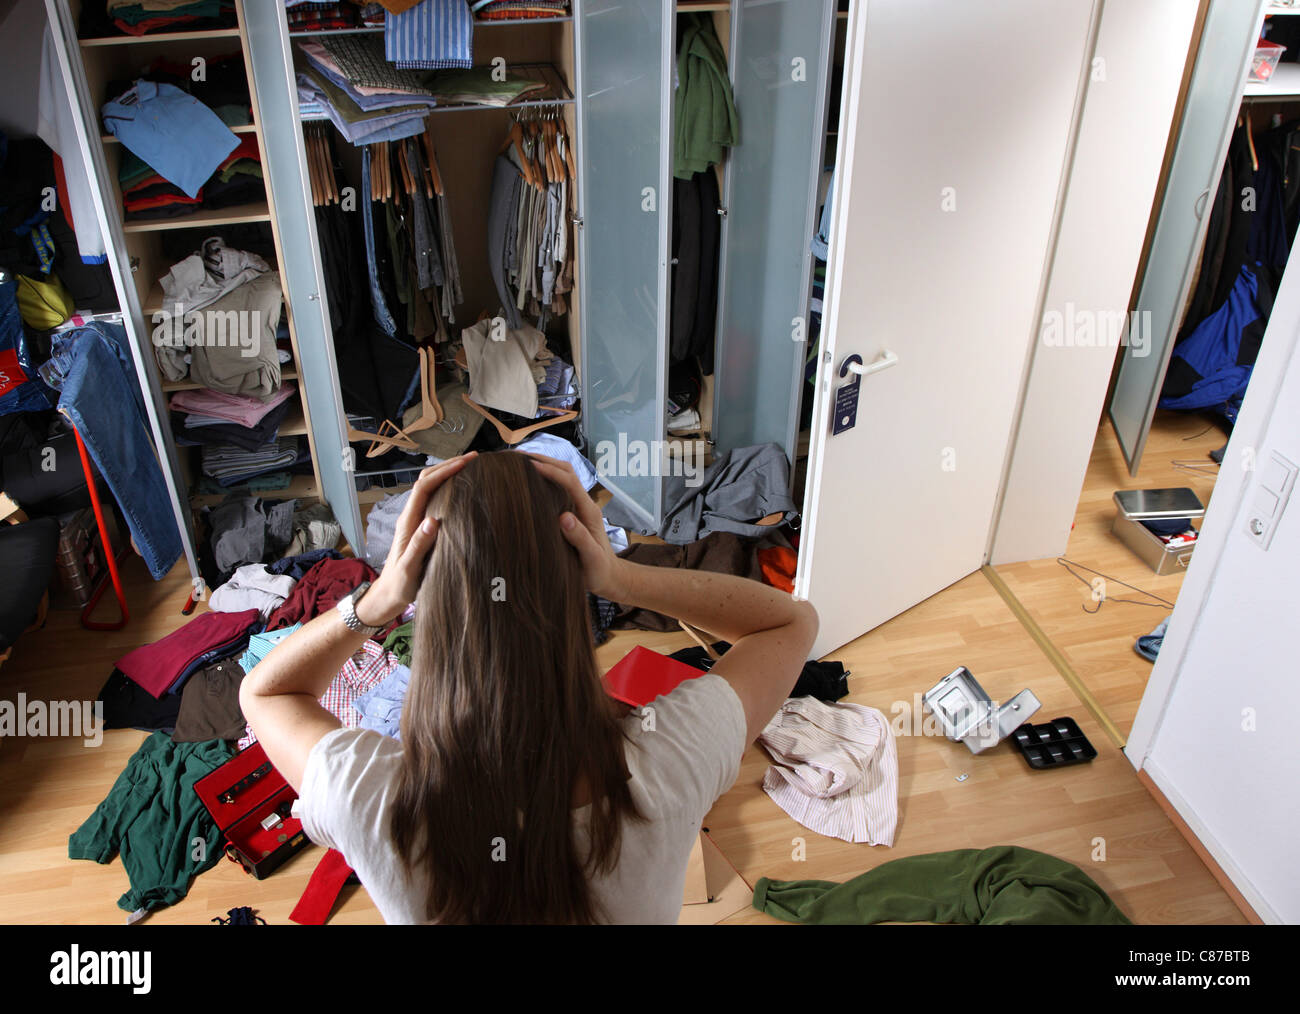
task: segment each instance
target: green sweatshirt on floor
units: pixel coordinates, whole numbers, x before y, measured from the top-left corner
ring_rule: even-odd
[[[117,900],[120,908],[133,913],[173,904],[185,896],[192,878],[215,865],[223,856],[221,832],[197,795],[193,784],[229,759],[234,754],[229,744],[219,740],[175,744],[167,733],[154,731],[132,756],[105,799],[69,839],[69,859],[89,859],[107,865],[119,852],[132,887]]]
[[[993,925],[1130,924],[1129,920],[1094,881],[1073,864],[1050,855],[1017,846],[997,846],[981,850],[967,849],[895,859],[842,884],[828,881],[775,881],[764,877],[756,884],[752,907],[785,921],[813,924],[869,924],[887,921]]]

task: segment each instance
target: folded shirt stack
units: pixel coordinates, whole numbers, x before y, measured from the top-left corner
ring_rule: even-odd
[[[106,0],[97,4],[92,2],[84,5],[81,34],[105,35],[121,33],[136,36],[159,32],[195,31],[231,27],[236,25],[234,0]]]
[[[215,209],[256,202],[264,198],[260,153],[255,134],[236,135],[228,128],[250,122],[247,94],[234,81],[199,90],[221,104],[212,107],[174,81],[188,84],[165,64],[138,80],[101,109],[105,129],[119,138],[126,149],[118,171],[126,220],[182,217],[202,208]],[[223,79],[229,76],[223,60],[218,68]]]
[[[396,68],[383,59],[382,45],[376,36],[348,35],[337,38],[299,41],[298,45],[308,63],[298,76],[300,101],[306,91],[308,104],[320,107],[345,137],[355,145],[414,136],[424,131],[424,118],[438,102],[422,85],[420,73]]]
[[[297,463],[302,453],[299,440],[295,436],[279,439],[262,447],[249,450],[232,444],[212,443],[203,445],[201,456],[201,468],[203,473],[211,477],[224,486],[232,486],[264,473],[282,470]]]
[[[484,21],[505,20],[518,20],[561,17],[569,13],[569,0],[480,0],[473,5],[475,19]]]
[[[300,2],[286,5],[286,13],[289,32],[341,30],[357,27],[358,19],[357,9],[350,3],[336,2]]]

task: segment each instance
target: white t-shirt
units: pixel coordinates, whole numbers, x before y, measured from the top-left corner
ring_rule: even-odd
[[[746,743],[746,722],[740,699],[721,676],[705,674],[680,684],[673,692],[623,719],[629,741],[624,748],[632,797],[646,822],[625,821],[617,867],[591,881],[593,897],[611,923],[675,923],[680,915],[688,857],[707,811],[736,780]],[[400,742],[367,729],[338,729],[327,734],[311,750],[304,773],[297,812],[311,841],[338,849],[352,867],[387,923],[422,923],[427,882],[422,875],[407,881],[402,860],[389,838],[389,819],[403,747]],[[585,828],[589,805],[573,810],[579,848],[586,848]]]

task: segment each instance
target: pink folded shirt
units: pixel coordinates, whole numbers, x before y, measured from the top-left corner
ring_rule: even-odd
[[[204,388],[180,391],[172,395],[169,404],[172,410],[215,417],[248,427],[256,426],[270,410],[293,395],[296,389],[292,383],[286,381],[269,400],[264,401],[249,396],[224,393]]]

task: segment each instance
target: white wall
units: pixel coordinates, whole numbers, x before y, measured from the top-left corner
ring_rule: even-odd
[[[1062,321],[1066,341],[1086,341],[1088,321],[1100,332],[1106,319],[1120,319],[1127,310],[1194,25],[1199,0],[1143,0],[1143,2],[1106,2],[1099,29],[1093,77],[1089,85],[1044,306],[1044,321]],[[1117,349],[1113,344],[1046,346],[1041,336],[1034,349],[989,561],[995,564],[1058,556],[1065,552]]]
[[[1252,460],[1264,463],[1273,449],[1300,464],[1300,267],[1296,257],[1283,281],[1243,407],[1229,445],[1192,561],[1126,748],[1130,761],[1148,772],[1261,917],[1270,922],[1300,923],[1300,879],[1295,872],[1300,833],[1300,738],[1295,720],[1300,713],[1300,493],[1295,493],[1277,525],[1270,548],[1264,552],[1244,531],[1256,493],[1256,472],[1246,470]]]

